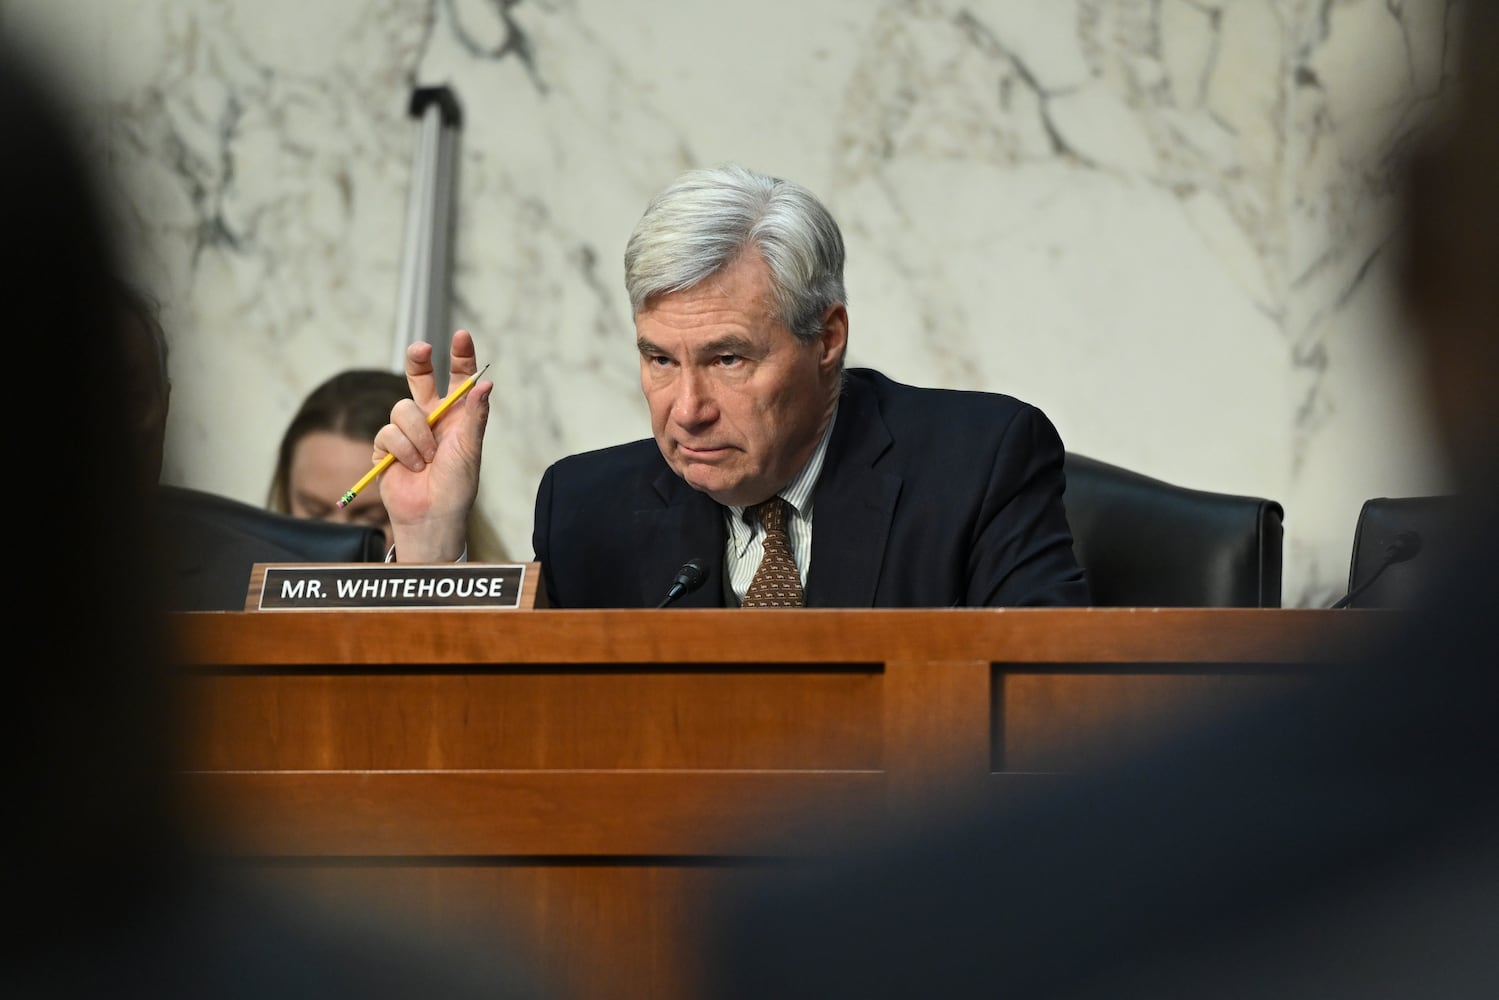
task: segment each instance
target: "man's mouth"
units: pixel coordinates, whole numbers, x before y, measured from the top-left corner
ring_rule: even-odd
[[[684,454],[691,457],[710,457],[724,452],[728,450],[725,446],[703,444],[695,445],[690,445],[683,443],[679,443],[678,448]]]

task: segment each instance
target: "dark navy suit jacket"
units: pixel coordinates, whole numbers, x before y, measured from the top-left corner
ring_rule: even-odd
[[[805,597],[808,607],[1079,606],[1090,602],[1062,505],[1064,447],[1053,425],[1038,408],[1002,394],[908,387],[869,369],[849,369],[845,380],[835,426],[813,497],[813,546]],[[654,440],[649,439],[564,458],[546,471],[537,494],[533,544],[553,607],[653,607],[661,601],[681,565],[698,557],[708,566],[708,582],[676,603],[680,606],[724,607],[723,561],[726,535],[722,506],[683,482],[665,463]]]

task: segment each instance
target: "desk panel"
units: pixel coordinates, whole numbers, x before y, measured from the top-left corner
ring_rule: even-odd
[[[186,660],[181,677],[191,710],[187,784],[212,849],[269,878],[350,903],[361,899],[489,934],[498,946],[534,948],[553,986],[592,998],[691,998],[698,933],[718,891],[757,866],[812,861],[851,821],[896,810],[943,810],[1050,780],[1142,747],[1171,730],[1305,681],[1396,623],[1392,613],[1279,609],[1042,609],[854,611],[664,611],[201,613],[175,617]]]

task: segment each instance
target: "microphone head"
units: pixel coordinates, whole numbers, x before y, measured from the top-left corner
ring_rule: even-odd
[[[695,590],[705,582],[707,574],[704,561],[698,557],[690,560],[681,567],[674,582],[682,586],[684,593],[689,593]]]
[[[1392,539],[1386,550],[1386,558],[1390,564],[1406,561],[1419,553],[1422,547],[1422,538],[1416,531],[1405,530],[1397,533]]]
[[[707,577],[705,560],[694,558],[685,563],[678,571],[665,597],[657,607],[664,608],[685,595],[701,587]]]

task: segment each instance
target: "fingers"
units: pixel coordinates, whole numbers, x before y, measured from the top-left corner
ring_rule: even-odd
[[[449,374],[448,387],[438,387],[432,359],[433,346],[427,341],[415,341],[406,347],[405,360],[406,375],[413,398],[427,411],[464,380],[478,371],[477,354],[472,336],[468,330],[459,329],[453,335],[450,347]]]
[[[376,434],[374,456],[376,462],[389,452],[402,467],[418,473],[437,458],[440,436],[456,431],[461,449],[477,455],[489,415],[489,397],[494,385],[490,380],[479,382],[464,399],[456,400],[436,428],[429,421],[429,416],[442,402],[447,393],[439,391],[432,362],[433,348],[429,342],[416,341],[406,347],[405,366],[411,398],[401,400],[392,408],[390,422]],[[471,333],[459,329],[453,335],[450,353],[449,388],[455,388],[478,371],[477,355]]]
[[[408,383],[413,399],[424,408],[429,406],[442,397],[436,385],[435,373],[432,363],[433,345],[424,341],[417,341],[408,345],[405,352],[405,371]]]
[[[404,467],[415,472],[420,471],[436,456],[437,442],[433,429],[428,425],[425,412],[414,399],[402,399],[392,409],[391,422],[383,427],[375,437],[375,457],[378,461],[387,451]]]
[[[453,335],[450,348],[450,376],[449,391],[465,379],[478,371],[476,349],[471,335],[467,330],[459,329]]]
[[[482,447],[482,441],[490,414],[490,398],[494,385],[492,380],[485,379],[477,382],[466,399],[475,415],[464,423],[469,446],[476,455]]]

